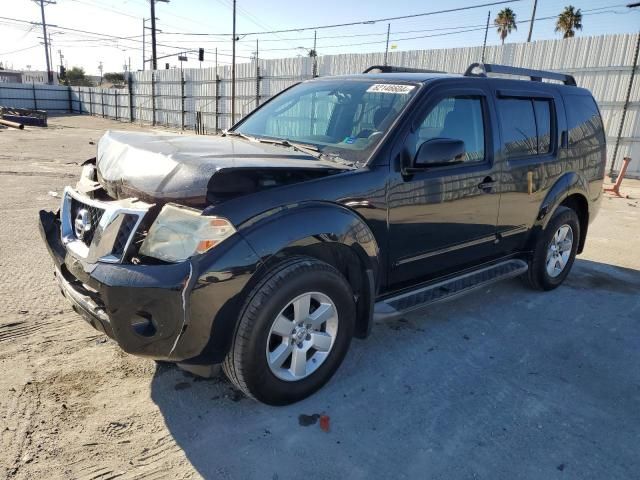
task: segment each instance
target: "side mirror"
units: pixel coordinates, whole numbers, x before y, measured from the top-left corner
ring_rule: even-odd
[[[420,147],[415,157],[413,167],[421,169],[438,166],[443,166],[461,163],[464,161],[465,151],[465,146],[464,141],[447,138],[433,138],[423,143]]]

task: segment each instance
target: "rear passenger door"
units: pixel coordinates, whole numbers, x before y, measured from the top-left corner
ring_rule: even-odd
[[[540,206],[549,189],[563,171],[563,159],[567,154],[561,143],[566,141],[566,124],[563,103],[555,87],[547,85],[539,88],[535,86],[525,89],[496,88],[495,103],[500,129],[501,145],[498,157],[503,166],[500,178],[500,210],[497,229],[500,252],[507,254],[524,247],[528,234],[538,215]]]

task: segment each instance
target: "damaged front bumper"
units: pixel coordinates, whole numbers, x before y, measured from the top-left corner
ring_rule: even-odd
[[[253,251],[239,235],[205,255],[176,264],[138,265],[105,261],[88,262],[70,249],[64,235],[64,225],[59,214],[40,210],[40,230],[55,267],[55,276],[62,293],[70,302],[74,310],[95,328],[115,340],[125,352],[154,359],[199,364],[219,363],[224,359],[235,327],[241,294],[259,263]]]

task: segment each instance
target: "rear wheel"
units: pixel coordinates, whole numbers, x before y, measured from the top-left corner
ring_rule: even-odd
[[[223,365],[225,373],[234,384],[247,395],[272,405],[284,405],[303,399],[323,386],[338,368],[348,349],[355,325],[355,305],[351,289],[345,278],[332,266],[312,258],[299,257],[282,264],[264,277],[249,296],[240,319],[232,347]]]
[[[559,286],[569,273],[575,259],[580,235],[579,219],[575,211],[566,207],[559,207],[554,216],[537,240],[528,271],[525,276],[526,283],[533,288],[543,290],[550,290]]]

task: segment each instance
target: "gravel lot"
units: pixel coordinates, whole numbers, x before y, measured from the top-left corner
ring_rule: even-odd
[[[75,182],[80,163],[95,154],[95,143],[106,129],[139,129],[143,127],[85,116],[52,118],[48,129],[0,130],[0,368],[5,374],[0,376],[0,477],[13,479],[56,478],[101,479],[183,478],[262,479],[339,478],[623,479],[638,478],[640,461],[640,181],[624,181],[623,190],[630,199],[606,198],[589,234],[587,247],[564,286],[550,293],[529,292],[517,280],[505,282],[402,321],[377,324],[369,341],[355,341],[345,363],[331,382],[315,396],[292,406],[274,409],[244,398],[223,379],[200,380],[172,367],[129,356],[75,315],[54,286],[51,262],[37,232],[37,210],[56,208],[59,200],[49,194]],[[330,415],[330,432],[322,430],[315,414]]]

